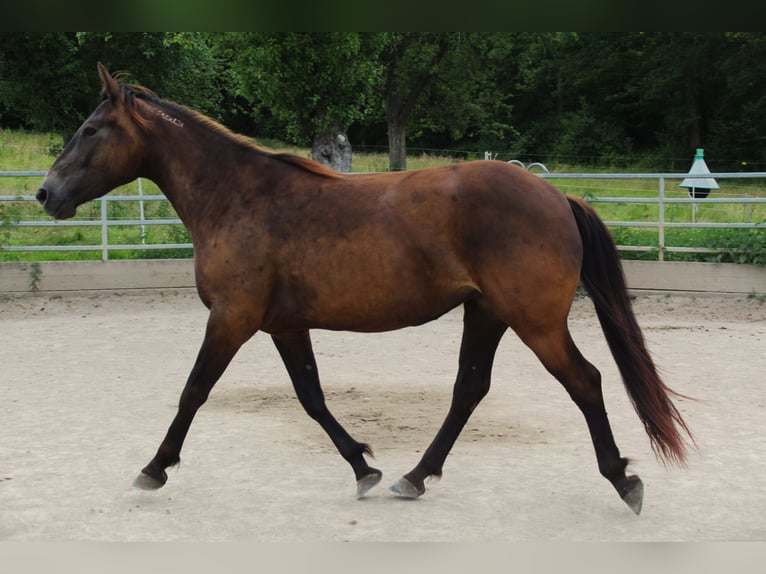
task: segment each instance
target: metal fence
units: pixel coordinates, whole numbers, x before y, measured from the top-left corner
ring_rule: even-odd
[[[142,182],[138,179],[138,195],[123,195],[111,194],[97,200],[100,204],[100,218],[53,221],[40,210],[40,216],[25,215],[25,219],[4,218],[0,223],[0,230],[4,231],[0,245],[0,251],[17,252],[100,251],[102,260],[109,260],[110,252],[121,251],[148,250],[192,249],[192,243],[146,243],[146,226],[178,226],[182,222],[176,217],[145,217],[146,202],[168,201],[164,195],[144,195]],[[695,177],[685,173],[594,173],[586,174],[564,173],[549,173],[545,170],[537,176],[557,181],[576,180],[657,180],[656,194],[641,197],[586,195],[585,199],[592,203],[651,204],[657,205],[657,221],[604,221],[610,227],[652,228],[657,230],[657,242],[650,245],[617,245],[621,251],[654,251],[661,262],[667,252],[716,253],[727,251],[725,249],[697,246],[676,247],[666,245],[666,229],[680,228],[766,229],[766,217],[759,221],[733,222],[669,221],[666,216],[668,207],[679,204],[690,204],[693,213],[700,205],[729,204],[742,204],[751,209],[766,202],[766,193],[751,197],[733,195],[703,198],[669,197],[666,182]],[[100,227],[100,242],[86,245],[54,245],[20,244],[12,239],[13,229],[31,227]],[[141,227],[140,241],[128,244],[110,242],[109,228],[118,227]],[[139,202],[139,217],[130,219],[109,217],[109,202]],[[713,173],[698,176],[720,180],[760,180],[766,183],[766,172],[749,173]],[[2,186],[2,178],[44,178],[46,171],[0,171],[0,190]],[[33,195],[0,195],[0,214],[7,213],[3,208],[4,202],[36,202]]]
[[[760,221],[736,222],[696,222],[693,217],[691,222],[679,222],[667,221],[666,216],[668,206],[686,204],[691,206],[692,214],[702,205],[731,204],[741,204],[747,206],[766,204],[766,197],[738,197],[734,196],[712,197],[668,197],[667,180],[704,179],[710,178],[724,180],[738,179],[765,180],[766,172],[754,172],[748,173],[726,172],[695,175],[671,173],[591,174],[558,174],[545,172],[537,175],[546,179],[557,180],[647,180],[657,180],[657,197],[616,197],[602,196],[585,198],[591,203],[656,204],[658,208],[657,221],[620,221],[604,220],[607,226],[616,228],[625,227],[641,227],[658,229],[657,245],[618,245],[618,249],[625,251],[656,251],[658,260],[663,261],[666,253],[721,253],[729,250],[725,248],[715,248],[696,246],[679,247],[666,245],[666,229],[677,228],[766,229],[766,217]]]
[[[137,179],[139,195],[126,195],[110,194],[94,201],[100,205],[100,217],[96,219],[78,219],[62,221],[54,221],[40,210],[40,218],[16,221],[12,220],[0,222],[0,226],[7,225],[13,228],[26,228],[35,227],[40,228],[67,227],[100,228],[100,243],[85,245],[36,245],[0,244],[0,251],[15,252],[100,251],[102,260],[108,260],[110,252],[119,251],[150,250],[191,249],[191,242],[177,243],[146,243],[146,226],[158,226],[183,225],[178,216],[171,218],[149,218],[145,216],[145,206],[147,202],[168,201],[164,195],[143,195],[143,180]],[[141,227],[140,242],[127,244],[109,243],[109,227]],[[139,219],[132,219],[109,218],[107,205],[111,202],[137,202],[139,206]],[[0,177],[29,177],[44,178],[46,171],[0,171]],[[35,197],[30,195],[0,195],[0,202],[36,202]]]

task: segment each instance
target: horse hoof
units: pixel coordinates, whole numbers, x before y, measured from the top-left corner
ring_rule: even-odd
[[[425,493],[425,489],[419,489],[403,476],[399,481],[390,487],[390,490],[395,493],[404,498],[412,499],[416,499]]]
[[[135,478],[132,484],[134,488],[145,490],[156,490],[164,486],[165,482],[161,481],[142,472]]]
[[[359,499],[364,497],[366,493],[380,482],[382,478],[382,472],[378,470],[373,470],[372,472],[357,481],[357,498]]]
[[[627,478],[628,484],[623,489],[621,495],[623,500],[631,509],[636,515],[639,515],[642,509],[643,496],[644,492],[644,485],[638,476],[632,476]]]

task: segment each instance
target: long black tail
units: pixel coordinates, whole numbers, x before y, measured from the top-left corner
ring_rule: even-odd
[[[678,410],[670,399],[671,395],[682,396],[668,388],[661,379],[645,344],[643,336],[632,309],[622,268],[615,244],[607,228],[593,209],[581,199],[567,196],[583,241],[583,260],[580,279],[594,302],[597,315],[631,401],[648,434],[654,451],[665,462],[672,462],[684,466],[686,458],[687,445],[679,429],[683,430],[693,443],[693,437]]]

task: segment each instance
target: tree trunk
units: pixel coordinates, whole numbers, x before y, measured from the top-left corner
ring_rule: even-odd
[[[390,171],[402,171],[407,169],[406,160],[406,132],[403,125],[389,123],[388,127],[389,159],[389,167]]]
[[[389,167],[390,171],[402,171],[407,169],[406,162],[406,119],[402,121],[402,111],[401,98],[395,95],[390,95],[387,99],[387,120],[389,152]]]
[[[329,166],[339,172],[350,172],[352,163],[352,149],[347,134],[340,129],[338,125],[332,125],[326,130],[315,135],[312,145],[312,159]]]

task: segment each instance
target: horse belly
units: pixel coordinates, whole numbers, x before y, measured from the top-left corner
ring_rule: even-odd
[[[316,328],[368,332],[379,332],[417,325],[433,320],[478,293],[467,273],[453,267],[448,260],[443,261],[437,273],[423,265],[422,258],[412,254],[405,255],[400,244],[386,246],[384,241],[373,250],[348,248],[336,251],[331,249],[317,250],[322,256],[305,258],[300,265],[283,268],[274,290],[264,329]]]

